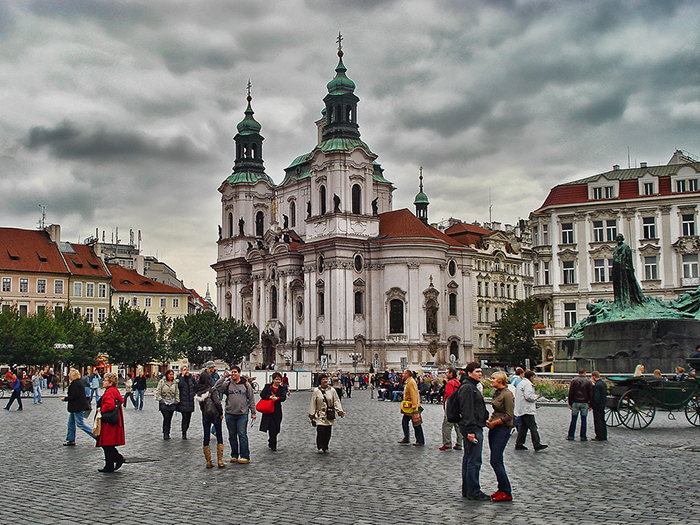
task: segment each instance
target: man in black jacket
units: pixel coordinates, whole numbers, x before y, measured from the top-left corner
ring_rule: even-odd
[[[572,380],[569,387],[568,404],[571,411],[571,421],[568,433],[567,440],[573,441],[575,438],[575,434],[578,416],[581,415],[581,421],[580,438],[582,442],[587,440],[587,413],[592,407],[593,384],[586,378],[586,369],[580,369],[577,377]]]
[[[598,370],[592,372],[591,376],[594,383],[593,389],[592,404],[594,424],[595,434],[593,441],[607,441],[607,429],[605,421],[605,409],[607,397],[607,384],[601,377]]]
[[[482,461],[483,431],[488,415],[483,397],[477,386],[480,382],[482,377],[481,365],[475,361],[466,366],[466,377],[456,394],[459,404],[461,418],[459,422],[460,429],[463,436],[464,452],[462,464],[462,496],[470,500],[485,501],[491,501],[490,497],[481,491],[479,477]]]
[[[147,387],[146,378],[143,370],[140,370],[139,375],[133,381],[132,387],[136,394],[136,399],[134,409],[141,410],[143,409],[143,404],[145,392]]]

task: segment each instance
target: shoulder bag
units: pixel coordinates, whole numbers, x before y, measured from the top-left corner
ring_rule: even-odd
[[[256,406],[256,410],[263,414],[270,414],[274,413],[275,409],[275,401],[271,399],[260,399]]]
[[[322,394],[324,401],[326,405],[326,419],[329,420],[335,420],[336,418],[336,411],[334,407],[330,407],[324,392],[322,392]]]
[[[93,425],[92,432],[95,436],[99,436],[101,432],[101,413],[98,409],[98,411],[96,411],[95,419]]]
[[[102,412],[100,409],[100,416],[103,422],[112,425],[118,425],[120,421],[119,422],[120,402],[115,399],[115,407],[113,410],[106,412]]]

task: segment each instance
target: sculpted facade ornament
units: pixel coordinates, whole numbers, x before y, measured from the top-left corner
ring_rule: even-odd
[[[672,245],[675,251],[680,254],[695,254],[700,252],[700,238],[696,237],[681,237],[674,243]]]

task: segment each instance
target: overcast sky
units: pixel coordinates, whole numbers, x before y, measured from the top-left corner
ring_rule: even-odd
[[[2,1],[0,8],[0,226],[35,228],[43,205],[47,206],[47,222],[62,224],[62,239],[76,242],[105,229],[108,241],[116,227],[123,242],[129,242],[128,228],[142,231],[144,254],[157,256],[172,266],[187,285],[204,294],[209,283],[214,296],[217,227],[221,217],[219,185],[230,174],[234,158],[233,136],[245,108],[246,82],[251,78],[255,117],[262,125],[266,171],[279,184],[285,168],[296,156],[309,152],[316,143],[315,125],[337,62],[335,38],[343,32],[346,72],[357,84],[359,131],[396,187],[393,209],[412,208],[422,164],[431,222],[455,216],[467,221],[488,221],[488,195],[491,190],[494,220],[511,223],[540,206],[552,186],[628,164],[628,146],[632,163],[666,164],[676,147],[700,156],[700,57],[698,0],[616,1],[278,0]]]

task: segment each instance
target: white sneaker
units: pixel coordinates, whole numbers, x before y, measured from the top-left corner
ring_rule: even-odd
[[[322,454],[324,453],[323,449],[318,448],[320,449],[318,449],[318,454]]]

